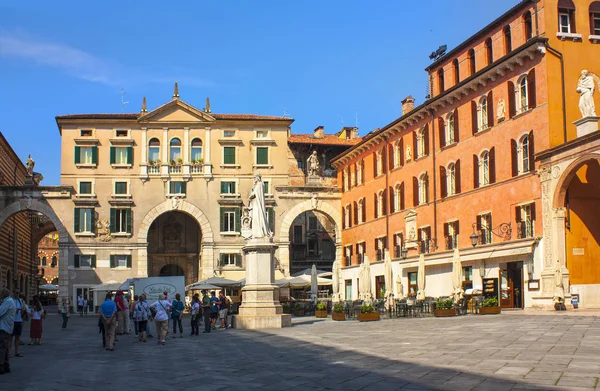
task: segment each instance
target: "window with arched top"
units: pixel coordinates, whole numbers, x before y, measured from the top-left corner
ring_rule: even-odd
[[[454,80],[454,84],[458,84],[460,81],[460,65],[458,59],[454,59],[452,64],[453,66]]]
[[[382,190],[377,193],[377,204],[376,217],[380,217],[384,215],[384,207],[385,203],[384,198],[384,191]]]
[[[488,128],[488,120],[489,116],[488,111],[488,101],[487,96],[483,96],[479,101],[478,108],[478,127],[479,131],[484,130]]]
[[[589,5],[590,23],[590,34],[593,35],[600,36],[600,1],[594,1]]]
[[[366,220],[365,198],[361,198],[358,202],[357,217],[358,223],[364,223]]]
[[[523,112],[528,110],[529,97],[528,94],[528,80],[527,75],[523,75],[518,79],[515,90],[515,96],[516,114],[519,114]]]
[[[416,154],[415,158],[419,158],[425,156],[426,148],[426,128],[423,128],[417,132],[417,147]]]
[[[558,15],[559,33],[569,34],[576,33],[575,22],[575,3],[571,0],[558,0]]]
[[[476,62],[475,51],[474,49],[470,49],[468,53],[469,65],[470,74],[473,75],[476,71]]]
[[[418,199],[419,205],[427,204],[428,200],[428,177],[426,173],[424,173],[419,177],[418,182]]]
[[[191,162],[194,163],[201,163],[203,160],[203,145],[202,140],[198,138],[194,138],[191,143],[190,158]]]
[[[523,22],[525,33],[525,39],[528,40],[532,38],[533,34],[533,30],[532,15],[530,11],[527,11],[523,16]]]
[[[445,92],[443,91],[445,90],[444,73],[443,68],[440,68],[437,73],[438,81],[438,87],[439,93]]]
[[[55,268],[57,265],[58,259],[56,255],[53,255],[51,259],[51,265],[49,265],[53,268]]]
[[[346,205],[344,208],[343,213],[344,211],[344,228],[350,228],[351,226],[351,209],[350,205]]]
[[[479,186],[484,186],[490,184],[490,167],[489,152],[485,150],[479,157]]]
[[[42,256],[40,260],[40,265],[42,266],[46,266],[47,264],[47,260],[46,256]]]
[[[180,139],[176,138],[172,138],[170,142],[169,147],[169,153],[170,161],[172,162],[176,162],[181,159],[182,159],[181,148],[181,143]]]
[[[401,184],[397,184],[394,189],[394,212],[398,212],[402,210],[403,208],[403,197],[404,199],[403,190],[403,185]]]
[[[486,39],[485,44],[486,55],[487,65],[489,65],[493,63],[493,45],[492,40],[493,39],[490,38]]]
[[[457,120],[456,116],[454,112],[452,112],[448,114],[446,121],[445,131],[445,135],[446,145],[449,145],[454,144],[455,140],[455,136],[454,138],[455,133],[456,121]]]
[[[506,54],[510,53],[512,50],[512,36],[511,29],[510,25],[507,25],[503,30],[505,53]]]
[[[402,164],[402,156],[403,152],[402,148],[402,144],[401,140],[398,140],[394,145],[394,152],[393,156],[394,160],[394,168],[399,168]]]
[[[152,163],[156,162],[160,160],[160,141],[156,138],[151,138],[148,144],[148,161]]]
[[[446,190],[447,196],[451,196],[456,194],[456,170],[455,163],[451,163],[447,166],[446,171]]]

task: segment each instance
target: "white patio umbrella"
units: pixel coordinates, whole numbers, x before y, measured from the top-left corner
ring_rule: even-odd
[[[186,286],[186,290],[191,290],[196,289],[195,286],[199,284],[207,284],[216,286],[221,288],[226,287],[238,286],[240,285],[239,281],[236,281],[224,278],[218,277],[210,277],[210,278],[203,280],[197,282]]]
[[[302,271],[292,274],[292,277],[295,277],[303,275],[308,275],[312,274],[312,266],[311,268],[307,268],[302,270]],[[317,275],[323,277],[330,277],[332,274],[332,272],[329,272],[317,269]]]
[[[390,308],[393,294],[393,276],[392,263],[389,251],[386,250],[384,260],[384,281],[386,290],[385,295],[387,306]]]
[[[317,278],[318,278],[316,266],[317,265],[313,264],[311,272],[311,299],[315,302],[317,301],[318,293],[318,283]]]
[[[396,294],[398,298],[404,297],[403,287],[402,280],[402,276],[403,272],[402,268],[399,268],[399,271],[396,277]]]
[[[455,248],[453,255],[453,280],[454,296],[456,301],[462,298],[464,292],[462,288],[462,265],[460,256],[458,248]]]
[[[424,255],[425,254],[421,253],[419,258],[418,269],[417,278],[418,276],[418,283],[417,300],[424,300],[425,298],[425,262]]]
[[[332,271],[332,289],[333,293],[332,300],[335,302],[339,301],[339,296],[340,298],[339,291],[339,282],[341,273],[339,260],[335,260],[333,264]]]
[[[370,263],[368,258],[365,254],[363,263],[361,267],[360,284],[359,288],[361,299],[364,301],[369,302],[372,300],[371,287],[371,282]]]

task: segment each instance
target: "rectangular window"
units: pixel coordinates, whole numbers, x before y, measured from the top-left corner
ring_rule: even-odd
[[[126,182],[115,182],[114,194],[117,195],[127,195],[128,193],[128,183]]]
[[[130,234],[132,230],[131,223],[131,213],[132,213],[130,208],[111,208],[110,213],[110,225],[111,233],[126,234]]]
[[[268,138],[268,131],[257,131],[256,134],[256,138]]]
[[[148,149],[148,161],[151,162],[156,162],[160,160],[160,147],[158,146],[150,146]]]
[[[110,164],[116,164],[120,165],[131,164],[129,151],[133,147],[110,147],[110,154],[111,152],[110,160]]]
[[[408,275],[409,287],[408,285],[409,293],[416,294],[418,290],[418,279],[417,272],[409,272]]]
[[[220,266],[223,267],[241,267],[241,255],[237,253],[221,253],[220,256]]]
[[[256,164],[259,165],[268,165],[269,163],[269,148],[267,147],[257,147],[256,152]]]
[[[534,216],[535,205],[533,202],[532,204],[524,205],[517,207],[517,214],[518,238],[530,238],[534,237],[534,226],[535,214]]]
[[[446,250],[452,250],[458,247],[458,221],[450,222],[444,225],[444,232],[446,244]]]
[[[110,258],[110,267],[113,268],[131,268],[131,255],[111,255]]]
[[[594,13],[592,17],[592,34],[595,35],[600,35],[600,13]]]
[[[425,254],[430,253],[431,237],[431,229],[430,227],[427,227],[419,229],[418,234],[419,243],[420,247],[420,252]]]
[[[293,235],[294,244],[302,244],[303,242],[303,227],[300,225],[295,225],[293,228],[294,237]]]
[[[270,182],[263,179],[263,190],[265,195],[270,194]]]
[[[570,13],[566,10],[559,10],[559,31],[562,33],[571,33],[571,18]]]
[[[75,255],[74,260],[74,267],[77,268],[95,268],[96,266],[96,256],[94,255]]]
[[[232,233],[239,232],[240,228],[240,208],[221,208],[221,233]]]
[[[303,170],[304,168],[304,164],[302,160],[297,160],[297,166],[298,168]]]
[[[235,137],[235,131],[227,131],[227,130],[223,132],[224,137],[227,138],[231,138]]]
[[[473,278],[472,267],[470,266],[464,266],[466,267],[462,267],[462,277],[463,281],[462,282],[462,286],[463,290],[472,289],[473,287]]]
[[[116,137],[127,137],[128,135],[128,130],[116,130]]]
[[[379,237],[381,238],[376,238],[375,242],[376,250],[376,257],[377,261],[385,260],[384,259],[385,255],[385,251],[387,248],[387,237]]]
[[[74,219],[74,231],[77,233],[92,233],[94,226],[94,208],[75,208]]]
[[[80,182],[79,185],[79,194],[82,195],[92,195],[92,182],[88,181],[84,181],[86,182]]]
[[[185,195],[186,193],[186,182],[182,181],[173,181],[169,182],[169,194],[176,195]]]
[[[234,181],[221,181],[221,194],[228,194],[232,195],[236,194],[236,182]]]
[[[488,244],[492,243],[492,223],[491,214],[490,213],[479,216],[478,220],[479,219],[478,223],[481,236],[480,238],[481,244]]]
[[[312,237],[310,239],[309,237],[307,241],[308,249],[308,255],[310,256],[314,256],[318,254],[318,242],[316,238]]]
[[[353,249],[352,245],[350,245],[345,247],[344,256],[344,265],[347,266],[351,266],[352,264],[352,255]]]
[[[75,146],[75,164],[97,164],[95,157],[97,153],[97,147],[85,147]]]
[[[401,233],[398,233],[394,234],[394,256],[395,258],[399,258],[403,257],[401,252],[404,245],[403,242],[403,234]]]
[[[80,130],[80,136],[83,137],[91,137],[92,135],[92,130],[86,130],[88,129],[84,130],[82,130],[84,129]]]
[[[309,230],[317,230],[318,226],[318,221],[317,217],[313,216],[309,216]]]
[[[226,164],[236,164],[236,147],[232,147],[228,146],[229,147],[223,147],[223,163]]]

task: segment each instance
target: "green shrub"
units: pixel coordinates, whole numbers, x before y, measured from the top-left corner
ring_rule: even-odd
[[[344,311],[344,306],[342,304],[338,303],[333,306],[333,312],[338,313],[343,313]]]
[[[294,305],[294,309],[295,311],[299,311],[304,310],[304,305],[301,303],[295,303]]]
[[[452,298],[448,298],[450,299],[438,299],[438,302],[437,300],[435,309],[451,309],[454,307],[454,303]]]
[[[490,298],[487,298],[483,300],[482,305],[484,307],[498,307],[498,299],[494,297]]]
[[[291,305],[288,303],[283,303],[282,305],[283,311],[284,313],[289,314],[291,313]]]
[[[327,306],[326,303],[322,302],[321,302],[317,304],[317,310],[320,311],[325,311],[327,310]]]
[[[373,313],[374,311],[374,309],[372,305],[368,304],[363,304],[361,307],[361,313],[365,314],[366,313]]]

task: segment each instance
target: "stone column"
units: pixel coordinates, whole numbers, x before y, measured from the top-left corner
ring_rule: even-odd
[[[148,149],[147,140],[147,128],[143,126],[142,131],[142,143],[141,141],[142,147],[141,159],[140,172],[140,176],[143,180],[148,178],[148,168],[147,164],[148,162],[147,153]]]
[[[162,159],[161,170],[161,177],[166,178],[168,179],[169,175],[169,147],[168,128],[164,126],[163,131],[163,141],[162,156],[161,161]]]
[[[59,303],[62,303],[62,299],[69,296],[71,292],[69,281],[69,272],[70,252],[67,244],[61,243],[59,241],[59,274],[58,272],[59,280]]]
[[[184,162],[183,167],[183,175],[184,179],[190,179],[190,158],[189,153],[190,155],[189,132],[189,127],[184,127],[184,138],[182,146],[182,150],[183,162]]]
[[[148,277],[148,261],[147,248],[147,244],[142,248],[138,248],[137,261],[137,277],[140,278]]]
[[[205,142],[203,145],[204,162],[203,167],[205,176],[212,177],[212,172],[211,149],[211,128],[206,126],[205,131]]]

